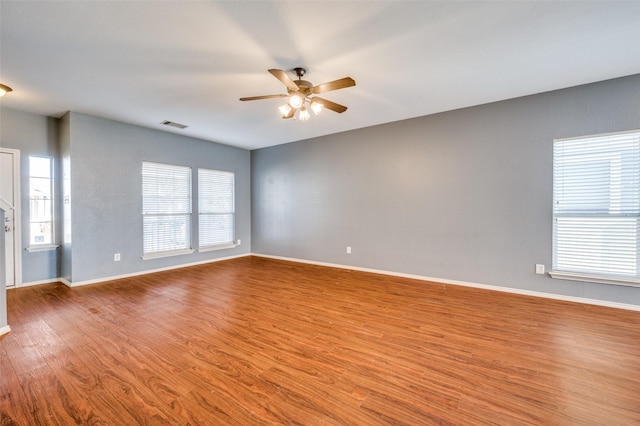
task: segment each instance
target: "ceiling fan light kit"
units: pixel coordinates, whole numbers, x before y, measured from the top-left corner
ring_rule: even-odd
[[[318,93],[326,92],[345,88],[355,86],[355,82],[352,78],[348,77],[321,84],[316,86],[301,78],[306,74],[307,70],[301,67],[296,67],[292,71],[297,76],[297,80],[293,80],[288,76],[286,72],[278,69],[267,70],[287,87],[287,94],[266,95],[240,98],[241,101],[246,101],[279,98],[289,98],[287,104],[278,107],[283,119],[296,118],[301,121],[307,121],[311,116],[309,108],[317,115],[325,108],[329,109],[337,113],[341,113],[347,110],[347,107],[333,102],[317,96]]]
[[[4,96],[7,93],[11,92],[13,90],[10,87],[3,84],[0,84],[0,97]]]

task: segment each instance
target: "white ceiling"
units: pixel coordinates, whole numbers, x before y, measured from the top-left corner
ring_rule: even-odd
[[[0,81],[15,90],[1,100],[2,106],[57,117],[70,110],[250,149],[264,147],[424,115],[633,74],[640,73],[640,2],[571,2],[317,1],[0,1]],[[266,71],[270,68],[288,70],[300,65],[309,68],[305,79],[317,84],[348,76],[356,80],[358,86],[323,94],[325,98],[350,107],[343,115],[327,110],[305,122],[281,119],[277,109],[284,101],[280,99],[240,102],[239,97],[286,93],[283,85]],[[170,129],[158,124],[165,119],[189,125],[185,130]]]

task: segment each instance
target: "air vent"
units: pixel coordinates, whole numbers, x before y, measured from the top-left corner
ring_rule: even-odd
[[[168,126],[173,127],[180,129],[184,129],[188,127],[187,125],[182,124],[175,122],[170,121],[168,120],[164,120],[166,121],[162,121],[160,124]]]

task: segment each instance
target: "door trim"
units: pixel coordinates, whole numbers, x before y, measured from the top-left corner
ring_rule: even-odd
[[[14,287],[19,287],[22,283],[22,251],[21,212],[21,202],[20,181],[21,177],[20,158],[20,152],[19,150],[0,147],[0,152],[11,154],[13,161],[13,189],[15,198],[14,203],[14,254],[13,258],[14,264]]]

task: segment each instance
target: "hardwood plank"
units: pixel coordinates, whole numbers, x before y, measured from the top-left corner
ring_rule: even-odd
[[[318,266],[253,257],[247,257],[75,288],[54,284],[8,290],[8,319],[13,331],[0,339],[0,425],[72,424],[126,424],[351,425],[415,424],[628,425],[640,423],[640,313]]]
[[[7,352],[2,346],[0,348],[0,425],[17,425],[17,419],[21,419],[28,418],[29,408],[26,404],[27,400],[10,360]],[[0,341],[6,341],[9,336],[4,336]],[[16,354],[15,350],[9,353]]]

